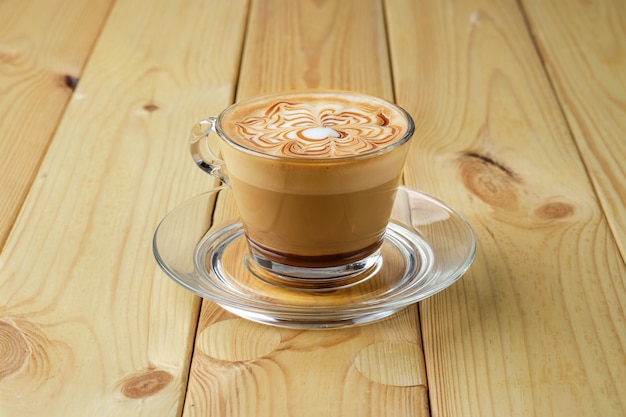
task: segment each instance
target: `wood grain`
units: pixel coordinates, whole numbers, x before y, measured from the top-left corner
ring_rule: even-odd
[[[380,323],[350,329],[326,331],[301,331],[281,329],[250,323],[226,313],[211,302],[204,302],[193,359],[184,416],[342,416],[429,416],[426,379],[416,305],[411,307]],[[392,99],[393,95],[382,4],[376,0],[359,1],[272,0],[252,2],[237,94],[238,99],[280,90],[329,88],[360,91]]]
[[[292,415],[305,416],[405,416],[428,416],[427,391],[423,374],[417,371],[423,368],[421,345],[415,308],[406,309],[390,319],[366,326],[342,330],[324,330],[314,331],[282,329],[254,323],[232,316],[213,303],[204,302],[191,369],[188,394],[183,415],[266,416]]]
[[[336,89],[353,90],[393,100],[393,95],[382,3],[378,1],[367,0],[361,3],[354,0],[340,1],[297,0],[252,1],[248,31],[242,62],[241,76],[238,87],[238,99],[271,92],[300,89]]]
[[[470,0],[459,2],[388,0],[386,5],[397,98],[416,118],[416,139],[406,176],[407,183],[440,197],[467,216],[478,237],[478,255],[470,272],[451,288],[421,303],[420,308],[432,414],[439,416],[623,416],[626,412],[626,316],[626,269],[555,98],[516,2]]]
[[[4,244],[56,128],[77,83],[113,0],[74,0],[62,2],[52,2],[45,0],[36,0],[27,2],[7,1],[0,3],[0,115],[0,131],[2,135],[0,142],[0,191],[0,250]]]
[[[184,2],[119,0],[115,4],[36,178],[13,231],[0,258],[0,415],[41,416],[94,415],[180,415],[199,308],[200,300],[170,281],[157,267],[151,249],[152,234],[159,220],[174,206],[214,185],[208,176],[195,167],[186,147],[191,124],[232,102],[247,9],[245,1],[190,1]]]
[[[590,2],[578,0],[565,2],[524,0],[523,4],[535,39],[558,96],[579,149],[623,256],[626,260],[626,163],[626,51],[626,7],[622,0],[607,0]]]

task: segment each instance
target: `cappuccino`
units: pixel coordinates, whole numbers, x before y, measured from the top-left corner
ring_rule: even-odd
[[[402,139],[409,127],[406,115],[402,110],[382,100],[366,96],[343,95],[335,93],[291,93],[293,94],[254,100],[240,103],[226,110],[220,117],[220,125],[225,135],[239,145],[252,151],[280,157],[315,159],[331,159],[368,154],[381,150]]]
[[[252,251],[262,258],[281,264],[313,268],[338,266],[360,260],[376,252],[381,245],[413,131],[413,122],[409,115],[399,107],[382,99],[348,92],[298,92],[256,98],[238,103],[228,108],[217,118],[215,129],[222,139],[220,143],[227,174]]]

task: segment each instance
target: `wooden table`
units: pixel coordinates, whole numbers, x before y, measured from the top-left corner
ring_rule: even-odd
[[[626,8],[623,0],[326,0],[56,0],[0,1],[0,416],[603,416],[626,416],[626,62]],[[478,252],[471,270],[450,288],[379,323],[344,330],[310,331],[280,329],[244,321],[179,287],[157,267],[150,243],[158,221],[175,206],[216,185],[194,165],[187,151],[188,131],[197,120],[216,114],[235,100],[263,93],[301,88],[351,89],[397,101],[415,117],[417,131],[403,182],[436,196],[466,215],[477,234]]]

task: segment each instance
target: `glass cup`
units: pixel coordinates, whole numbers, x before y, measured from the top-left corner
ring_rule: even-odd
[[[399,106],[379,98],[356,93],[339,91],[300,91],[256,97],[232,105],[218,115],[201,121],[193,127],[190,145],[192,156],[200,168],[223,181],[232,189],[249,246],[248,265],[251,270],[265,279],[291,287],[330,288],[360,281],[372,275],[381,265],[380,251],[414,128],[412,117]]]

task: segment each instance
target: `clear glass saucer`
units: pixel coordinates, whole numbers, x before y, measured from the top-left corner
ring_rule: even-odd
[[[399,188],[381,252],[381,261],[375,273],[362,280],[356,280],[348,285],[318,291],[314,288],[300,288],[286,287],[259,276],[252,262],[230,189],[221,187],[190,199],[170,212],[157,227],[153,241],[153,249],[158,264],[170,277],[187,289],[204,298],[214,301],[224,308],[242,317],[261,323],[292,328],[336,328],[363,324],[381,319],[446,288],[459,279],[472,263],[476,248],[475,236],[468,222],[455,211],[437,199],[406,187]]]

